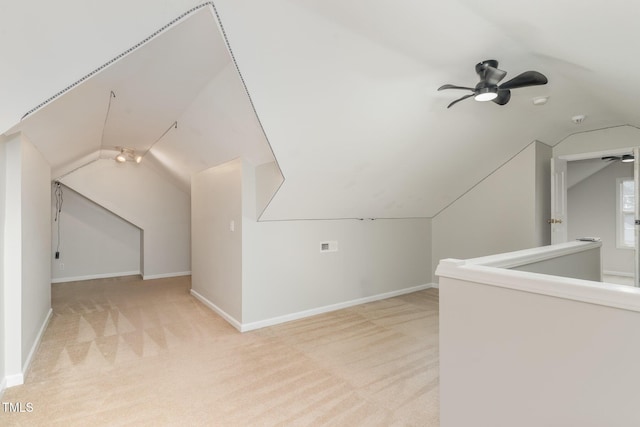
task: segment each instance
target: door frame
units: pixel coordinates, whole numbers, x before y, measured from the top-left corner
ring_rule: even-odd
[[[636,219],[640,219],[640,147],[629,147],[615,149],[575,154],[564,155],[552,157],[550,162],[551,166],[551,208],[549,222],[551,226],[551,238],[552,244],[562,243],[567,241],[567,231],[568,227],[567,214],[567,192],[566,163],[570,161],[584,160],[601,158],[607,156],[620,156],[626,154],[634,154],[635,158],[634,163],[634,172],[636,215]],[[636,224],[635,229],[634,272],[634,286],[640,287],[640,224]],[[565,175],[563,179],[559,179],[555,176],[557,165],[564,161],[565,169]],[[563,222],[557,223],[558,219]]]

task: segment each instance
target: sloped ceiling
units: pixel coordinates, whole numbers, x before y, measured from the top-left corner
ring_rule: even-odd
[[[120,147],[127,147],[144,156],[143,162],[150,162],[176,180],[182,188],[189,189],[191,173],[243,156],[256,164],[274,161],[273,156],[260,128],[224,41],[220,34],[211,8],[200,8],[153,37],[148,41],[24,118],[12,131],[22,130],[52,165],[52,178],[56,179],[101,158],[114,158]]]
[[[640,62],[631,48],[640,35],[640,4],[619,0],[582,2],[467,0],[442,2],[418,0],[218,0],[200,25],[179,24],[141,48],[143,60],[135,52],[25,120],[25,131],[35,143],[58,132],[56,126],[77,129],[83,140],[95,141],[101,130],[110,89],[117,93],[111,107],[124,106],[113,118],[144,111],[130,131],[145,148],[177,120],[180,125],[153,146],[156,160],[184,184],[191,173],[235,156],[253,156],[253,164],[270,161],[269,142],[286,180],[265,212],[263,219],[381,217],[431,217],[536,139],[553,146],[572,133],[626,124],[638,126]],[[6,63],[13,64],[9,74],[0,76],[0,90],[11,102],[0,106],[0,130],[12,126],[26,110],[131,46],[197,3],[189,1],[168,0],[159,5],[145,0],[131,10],[130,3],[119,0],[99,4],[100,16],[77,1],[64,0],[57,8],[39,11],[16,1],[0,6],[12,42],[0,41]],[[446,106],[463,93],[435,90],[446,82],[470,87],[477,82],[474,65],[484,59],[497,59],[509,78],[532,68],[548,76],[549,85],[515,90],[508,106],[466,100],[447,110]],[[61,171],[93,152],[95,146],[65,145],[52,137],[50,160]],[[46,24],[25,27],[33,31],[49,30],[47,43],[14,23],[17,17]],[[214,11],[218,16],[251,99],[251,104],[216,23]],[[125,138],[121,129],[104,127],[108,143]],[[532,97],[550,96],[546,106],[533,106]],[[584,113],[588,118],[578,127],[569,118]],[[72,120],[81,109],[84,126]],[[144,82],[136,79],[145,63],[146,67]],[[40,111],[49,116],[40,123],[35,120]],[[58,25],[48,29],[44,14]],[[83,42],[71,36],[83,32]],[[173,42],[159,43],[164,35]],[[45,60],[51,61],[46,70],[41,68]],[[132,97],[122,102],[119,93]]]

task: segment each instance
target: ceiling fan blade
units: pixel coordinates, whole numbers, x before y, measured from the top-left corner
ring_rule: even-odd
[[[471,97],[475,95],[474,93],[462,97],[454,101],[447,106],[447,108],[449,108],[451,107],[455,104],[461,101],[470,97]]]
[[[485,76],[484,80],[487,84],[492,85],[496,85],[506,76],[507,72],[493,67],[487,67],[485,71]]]
[[[500,105],[504,105],[508,103],[510,99],[511,95],[510,90],[506,89],[500,89],[497,94],[498,96],[494,99],[492,101],[497,104]]]
[[[438,88],[438,92],[439,91],[447,89],[458,89],[474,91],[474,88],[458,86],[449,84],[446,84]]]
[[[526,71],[499,86],[499,89],[513,89],[530,86],[543,85],[548,82],[547,78],[542,74],[536,71]]]

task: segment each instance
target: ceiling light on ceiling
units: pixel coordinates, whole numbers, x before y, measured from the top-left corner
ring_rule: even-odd
[[[124,163],[128,161],[131,161],[139,164],[142,160],[142,156],[136,154],[135,150],[130,148],[124,147],[116,147],[121,151],[117,156],[116,154],[115,160],[119,163]]]
[[[633,162],[634,160],[634,156],[629,154],[625,154],[624,156],[623,154],[621,161],[626,163]]]

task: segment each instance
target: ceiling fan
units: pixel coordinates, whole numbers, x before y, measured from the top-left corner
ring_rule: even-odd
[[[510,90],[530,86],[543,85],[548,82],[547,78],[542,74],[536,71],[527,71],[522,73],[500,85],[497,84],[506,76],[508,72],[498,69],[498,60],[486,60],[477,64],[475,68],[480,78],[480,82],[475,87],[475,88],[446,84],[438,88],[438,91],[448,89],[456,89],[469,90],[473,92],[454,101],[447,106],[448,109],[455,104],[463,100],[473,96],[476,101],[492,101],[499,105],[504,105],[509,102],[511,95]]]
[[[605,156],[601,158],[602,160],[611,161],[634,162],[634,156],[630,154],[625,154],[621,156]]]

